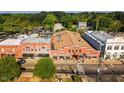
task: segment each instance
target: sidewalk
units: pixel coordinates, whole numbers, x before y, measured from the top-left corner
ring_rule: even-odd
[[[64,61],[66,60],[53,60],[55,64],[77,64],[78,62],[79,61],[68,60]]]

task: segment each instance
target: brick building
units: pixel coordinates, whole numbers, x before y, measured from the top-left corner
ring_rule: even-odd
[[[44,57],[48,57],[50,52],[51,46],[51,39],[49,38],[40,38],[32,37],[28,37],[28,38],[22,41],[21,44],[23,55],[22,53],[23,57],[28,58],[29,57],[33,58]]]
[[[90,58],[99,57],[100,53],[101,52],[97,51],[93,48],[81,37],[79,33],[75,32],[71,32],[71,31],[64,30],[64,31],[53,34],[52,39],[52,47],[51,54],[50,56],[55,59],[71,59],[76,58],[74,59],[87,58],[87,57]]]
[[[17,58],[22,58],[22,57],[26,58],[30,58],[28,57],[33,58],[44,57],[49,56],[51,45],[50,41],[52,40],[49,38],[40,38],[29,36],[21,35],[23,36],[20,36],[16,39],[7,39],[1,42],[0,43],[0,57],[4,56],[5,55],[9,55],[13,56]]]
[[[0,43],[0,57],[1,57],[5,55],[9,55],[14,56],[18,58],[22,57],[22,49],[20,43],[22,40],[23,39],[7,39],[1,42]]]

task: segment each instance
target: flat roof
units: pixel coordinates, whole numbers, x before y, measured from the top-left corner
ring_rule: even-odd
[[[0,46],[7,46],[16,45],[20,45],[20,41],[21,43],[22,39],[7,39],[5,40],[0,42]]]
[[[53,33],[52,40],[53,45],[54,43],[54,48],[57,49],[61,49],[65,47],[86,47],[90,49],[93,49],[81,36],[80,34],[76,32],[72,32],[67,30],[63,30],[65,31],[58,32],[54,34]]]
[[[50,43],[51,42],[51,38],[42,38],[38,37],[40,38],[34,37],[29,37],[27,38],[21,42],[24,43]]]
[[[116,33],[112,32],[110,32],[108,33],[115,37],[124,37],[124,32],[114,32]]]

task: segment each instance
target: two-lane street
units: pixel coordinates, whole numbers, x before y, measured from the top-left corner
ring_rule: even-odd
[[[100,72],[104,74],[124,74],[124,64],[112,64],[114,65],[108,64],[101,64],[100,67]],[[77,70],[77,65],[75,64],[55,64],[56,66],[57,72],[61,72],[61,73],[66,70],[66,72],[74,72],[72,71]],[[88,74],[97,74],[98,72],[97,73],[98,65],[99,64],[79,64],[82,65],[82,69],[83,68],[85,73]],[[32,64],[28,64],[24,65],[21,67],[26,68],[26,70],[31,71],[33,71],[34,67],[34,65]],[[65,68],[69,67],[68,68],[68,69]]]

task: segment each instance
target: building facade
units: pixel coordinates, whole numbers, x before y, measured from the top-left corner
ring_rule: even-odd
[[[83,59],[88,57],[89,58],[95,58],[99,57],[100,52],[95,50],[95,49],[90,46],[83,38],[81,38],[80,34],[76,32],[73,32],[65,30],[61,32],[59,32],[54,34],[52,38],[52,44],[51,57],[55,59],[71,59],[76,58],[74,59],[79,59],[83,58]]]
[[[120,59],[118,58],[123,59],[124,59],[124,37],[115,37],[112,39],[107,39],[106,44],[105,50],[105,54],[104,58],[109,58]]]
[[[25,58],[29,58],[28,57],[32,58],[47,57],[48,57],[50,52],[51,46],[51,42],[50,44],[51,39],[49,38],[42,38],[31,37],[27,38],[27,39],[22,41],[21,44],[23,54],[21,55]]]
[[[1,42],[0,43],[0,57],[3,57],[5,55],[10,55],[15,57],[18,58],[22,57],[22,49],[20,43],[22,40],[23,39],[7,39]]]
[[[44,57],[48,57],[50,53],[51,45],[51,39],[49,38],[41,38],[29,36],[22,35],[20,36],[16,39],[7,39],[1,42],[0,43],[0,57],[1,57],[5,55],[9,55],[13,56],[17,58],[23,58],[21,57],[28,58],[35,58]]]
[[[86,42],[89,42],[92,46],[98,50],[102,51],[101,52],[101,55],[103,55],[104,59],[119,59],[119,58],[123,59],[124,57],[124,48],[123,50],[124,46],[124,37],[121,33],[121,35],[117,34],[116,35],[112,35],[108,33],[101,31],[97,32],[99,31],[93,31],[95,32],[91,31],[87,31],[89,32],[85,32],[83,36],[84,39],[88,41]]]

